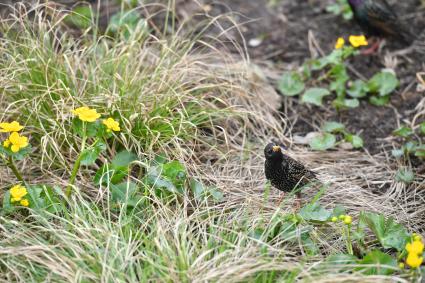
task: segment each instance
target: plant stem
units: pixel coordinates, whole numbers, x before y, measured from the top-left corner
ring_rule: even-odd
[[[353,249],[352,245],[350,232],[351,224],[346,226],[346,241],[348,253],[351,255],[353,255]]]
[[[82,139],[81,148],[80,153],[75,163],[74,164],[71,174],[70,180],[68,185],[66,189],[66,197],[70,197],[72,192],[72,188],[75,182],[76,177],[80,166],[82,155],[83,152],[85,148],[86,139],[87,139],[85,134]]]
[[[16,167],[13,160],[12,156],[9,156],[8,160],[7,165],[12,171],[18,180],[24,184],[25,184],[25,182],[22,176],[19,171]]]

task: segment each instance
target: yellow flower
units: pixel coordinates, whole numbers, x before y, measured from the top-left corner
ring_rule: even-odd
[[[119,122],[115,121],[113,118],[110,118],[103,120],[103,124],[107,127],[107,130],[108,132],[113,131],[120,131],[120,127]]]
[[[3,122],[5,123],[0,123],[0,132],[17,132],[25,128],[18,123],[20,122],[14,121],[10,123]]]
[[[7,138],[3,143],[4,148],[8,148],[10,146],[10,142]]]
[[[350,42],[352,46],[356,48],[362,46],[367,46],[368,44],[368,42],[365,36],[363,35],[358,36],[352,35],[349,38],[349,42]]]
[[[95,109],[91,109],[87,107],[80,107],[72,111],[72,113],[78,116],[80,120],[87,122],[95,122],[100,116]]]
[[[345,215],[341,215],[338,217],[340,220],[344,220],[345,219]]]
[[[338,218],[334,216],[335,217],[332,217],[331,221],[333,222],[337,222]]]
[[[352,222],[352,217],[348,215],[347,214],[344,218],[344,220],[343,220],[345,224],[350,225]]]
[[[28,207],[29,205],[29,201],[26,199],[24,199],[20,201],[20,205],[25,206],[23,207]]]
[[[345,45],[345,41],[344,38],[340,37],[339,37],[336,42],[335,47],[335,49],[340,49]]]
[[[28,138],[24,136],[20,136],[19,133],[15,132],[13,132],[9,137],[8,142],[6,142],[5,140],[4,145],[5,143],[9,145],[11,144],[11,151],[15,153],[24,148],[28,146]]]
[[[411,243],[407,243],[405,249],[410,253],[408,254],[412,254],[421,255],[423,253],[424,249],[424,244],[420,241],[414,241]]]
[[[409,254],[406,259],[406,264],[413,268],[417,268],[420,267],[423,261],[423,257],[418,256],[418,255],[413,253],[409,253]]]
[[[16,202],[21,201],[24,196],[28,193],[26,188],[18,184],[18,185],[13,186],[10,190],[10,195],[12,204],[14,202]]]

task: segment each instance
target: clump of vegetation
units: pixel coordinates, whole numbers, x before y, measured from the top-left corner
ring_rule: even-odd
[[[402,126],[393,132],[393,135],[401,139],[403,145],[399,148],[393,149],[391,153],[395,158],[405,160],[410,164],[411,155],[422,160],[425,158],[425,144],[422,142],[425,135],[425,122],[422,122],[418,127],[412,128],[408,126]],[[410,168],[406,167],[401,167],[398,171],[396,175],[396,180],[408,184],[413,182],[415,178],[415,174]]]
[[[326,11],[335,15],[340,16],[340,15],[346,20],[351,20],[353,17],[353,13],[347,1],[348,0],[336,0],[335,2],[330,4],[326,7]]]
[[[352,147],[357,149],[362,148],[364,144],[363,140],[360,136],[352,134],[346,130],[344,124],[334,121],[326,122],[322,127],[322,133],[319,135],[311,139],[309,143],[310,147],[314,150],[325,150],[333,148],[337,145],[337,135],[342,137],[341,141],[351,143]]]
[[[349,75],[346,61],[359,53],[357,49],[362,46],[367,46],[368,42],[364,36],[350,36],[349,40],[351,45],[346,47],[344,38],[339,38],[333,51],[328,55],[321,58],[308,61],[304,65],[304,71],[301,73],[294,72],[284,73],[279,83],[279,89],[283,95],[290,96],[298,95],[303,93],[300,101],[322,107],[324,98],[335,92],[336,98],[332,101],[332,105],[336,110],[359,107],[360,103],[359,99],[367,98],[371,104],[379,106],[385,105],[390,101],[390,97],[393,92],[398,86],[399,82],[394,73],[388,70],[384,70],[376,74],[366,82],[360,79],[352,80]],[[306,90],[306,82],[322,85],[327,82],[328,87],[313,87]]]

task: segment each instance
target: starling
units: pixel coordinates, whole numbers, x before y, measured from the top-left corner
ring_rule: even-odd
[[[264,148],[265,159],[265,172],[266,178],[270,181],[272,185],[281,191],[286,192],[292,192],[294,189],[302,187],[313,181],[317,181],[315,173],[305,168],[301,163],[282,153],[282,147],[274,143],[270,143]],[[300,192],[295,193],[299,199],[300,197]]]
[[[350,6],[354,14],[354,17],[360,26],[368,36],[391,37],[397,39],[406,44],[410,44],[414,38],[414,35],[410,32],[406,26],[402,24],[398,17],[386,0],[348,0]]]

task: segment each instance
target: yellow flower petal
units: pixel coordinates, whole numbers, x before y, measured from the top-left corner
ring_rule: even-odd
[[[120,131],[120,129],[119,122],[116,121],[112,118],[108,118],[104,120],[103,119],[103,123],[107,128],[107,130],[108,132],[113,131]]]
[[[18,185],[13,186],[10,190],[11,202],[15,202],[19,201],[28,193],[26,188],[18,184]]]
[[[13,132],[9,137],[9,141],[12,146],[11,147],[12,152],[18,152],[19,150],[28,146],[28,138],[24,136],[20,136],[19,133],[15,132]]]
[[[344,220],[343,220],[346,225],[350,225],[352,222],[352,217],[348,215],[347,214],[344,218]]]
[[[86,122],[95,122],[100,116],[95,109],[91,109],[87,107],[80,107],[72,111],[72,113],[78,116],[79,119]]]
[[[420,255],[423,253],[424,249],[424,243],[423,245],[422,241],[414,241],[411,243],[407,243],[405,249],[410,253]]]
[[[353,47],[357,48],[361,46],[367,46],[368,44],[368,42],[365,36],[363,35],[358,36],[352,35],[349,37],[349,41]]]
[[[417,254],[409,253],[406,259],[406,264],[413,268],[417,268],[420,267],[423,261],[423,257],[418,256]]]
[[[14,121],[10,123],[2,122],[4,123],[0,123],[0,132],[17,132],[25,128],[18,123],[20,122]]]
[[[340,37],[339,37],[336,42],[335,47],[335,49],[340,49],[345,45],[345,41],[344,38]]]
[[[24,199],[20,201],[20,204],[23,206],[28,207],[29,205],[29,201],[26,199]]]
[[[10,145],[11,144],[9,140],[8,139],[3,142],[3,147],[8,148]]]

